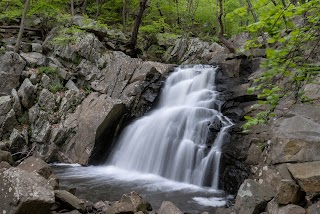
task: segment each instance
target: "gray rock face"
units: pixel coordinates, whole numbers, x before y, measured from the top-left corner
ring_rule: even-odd
[[[261,185],[255,181],[250,179],[246,179],[242,185],[241,185],[236,198],[235,206],[235,210],[240,214],[246,214],[250,213],[255,214],[259,213],[264,210],[268,202],[274,197],[275,193],[276,192],[273,192],[272,188],[262,185]]]
[[[0,188],[3,191],[0,191],[1,205],[1,210],[3,213],[18,214],[37,214],[50,213],[50,209],[55,201],[54,192],[52,188],[44,178],[39,175],[35,173],[29,173],[23,170],[16,168],[10,168],[4,171],[0,171]]]
[[[37,173],[46,179],[49,179],[50,175],[51,177],[52,171],[50,167],[49,167],[47,163],[46,163],[42,160],[38,158],[32,156],[21,162],[18,166],[18,168],[29,172],[35,172]]]
[[[206,63],[210,61],[211,63],[219,61],[225,57],[225,55],[229,53],[227,49],[223,47],[216,43],[211,44],[207,42],[202,41],[198,38],[193,38],[189,40],[180,38],[175,41],[173,46],[171,45],[172,48],[169,47],[164,55],[164,61],[169,62],[182,62],[182,64],[193,64]]]
[[[111,99],[111,98],[104,94],[100,95],[96,92],[93,92],[87,97],[77,109],[75,113],[68,116],[64,123],[64,127],[66,128],[67,132],[74,132],[75,134],[70,141],[65,147],[64,151],[68,154],[67,156],[72,160],[77,163],[86,164],[88,161],[94,148],[95,140],[102,134],[101,131],[106,132],[110,131],[112,125],[121,119],[125,112],[125,107],[120,100]],[[103,145],[95,145],[99,147]]]
[[[21,99],[21,101],[22,105],[26,108],[30,108],[34,103],[36,99],[36,85],[35,87],[27,77],[23,82],[18,91],[18,94]]]
[[[20,54],[22,58],[24,58],[27,63],[27,64],[29,67],[44,66],[46,65],[46,60],[45,56],[40,53],[34,52],[31,52],[27,53],[22,53]]]
[[[50,90],[43,88],[39,95],[38,102],[39,106],[43,109],[49,112],[53,112],[55,110],[56,106],[55,102],[55,98],[54,94],[49,91]]]
[[[5,115],[9,112],[12,107],[13,101],[11,97],[9,96],[1,96],[0,99],[0,117]],[[0,123],[4,122],[0,120]]]
[[[308,194],[310,194],[320,192],[320,161],[314,161],[316,162],[312,162],[293,164],[289,165],[288,168],[293,177],[298,183],[302,190]]]
[[[0,56],[0,96],[3,95],[9,95],[11,91],[13,88],[17,88],[19,86],[19,82],[20,76],[23,70],[26,65],[26,62],[21,58],[19,54],[12,52],[6,52],[5,54]]]
[[[29,109],[29,121],[31,125],[31,129],[32,131],[31,136],[33,141],[39,143],[43,143],[48,141],[50,134],[51,126],[49,120],[49,113],[42,110],[40,110],[40,108],[38,104],[37,104],[33,106],[33,107]]]
[[[269,157],[270,161],[275,164],[293,162],[297,162],[320,161],[320,144],[318,143],[320,140],[320,116],[318,108],[316,105],[295,105],[289,113],[289,117],[284,118],[279,121],[279,127],[275,128],[272,141],[272,145]]]
[[[87,33],[79,33],[76,35],[76,44],[74,45],[64,45],[62,46],[58,45],[54,45],[53,49],[55,55],[68,60],[76,61],[81,57],[82,57],[91,61],[92,62],[98,63],[98,62],[101,57],[101,50],[105,50],[104,46],[103,45],[94,35],[95,34]]]
[[[75,196],[68,192],[64,190],[56,190],[54,191],[57,201],[58,201],[62,203],[66,206],[71,209],[75,209],[80,211],[83,212],[85,208],[85,204],[83,200],[79,199]]]
[[[12,133],[10,135],[9,140],[10,150],[12,154],[17,154],[13,156],[14,160],[17,160],[23,157],[27,153],[28,147],[27,142],[28,144],[28,134],[26,129],[19,131],[17,129],[13,129]]]
[[[84,66],[81,72],[85,77],[86,79],[90,79],[91,83],[91,88],[102,93],[106,94],[112,98],[119,99],[125,104],[132,109],[134,115],[138,115],[134,111],[138,104],[141,105],[146,102],[152,102],[156,97],[160,87],[159,79],[167,73],[170,67],[173,66],[154,62],[144,62],[139,59],[134,59],[129,57],[121,52],[112,52],[104,54],[100,60],[102,64],[106,64],[106,67],[99,72],[96,67],[89,63],[83,63]],[[92,68],[91,72],[88,71]]]
[[[162,202],[161,206],[158,211],[157,213],[160,214],[183,214],[172,202],[168,201],[163,201],[165,202]]]

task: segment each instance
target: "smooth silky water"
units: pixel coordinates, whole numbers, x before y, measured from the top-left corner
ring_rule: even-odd
[[[160,206],[162,201],[167,200],[174,202],[182,211],[189,213],[197,213],[201,211],[208,211],[213,213],[214,207],[224,205],[226,201],[223,191],[219,190],[219,168],[221,152],[221,147],[228,130],[233,124],[227,117],[223,116],[220,110],[221,102],[218,98],[218,93],[215,89],[215,75],[217,68],[212,66],[197,65],[177,68],[168,78],[161,94],[158,106],[148,114],[129,125],[122,133],[114,149],[105,166],[83,167],[75,165],[54,165],[55,172],[60,178],[63,187],[77,187],[78,195],[94,201],[101,200],[119,200],[122,194],[136,191],[146,198],[156,210]],[[218,122],[221,127],[214,141],[207,143],[210,125]]]

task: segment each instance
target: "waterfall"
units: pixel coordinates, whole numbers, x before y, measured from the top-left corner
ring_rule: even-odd
[[[139,172],[156,174],[172,180],[203,186],[208,186],[218,190],[219,166],[221,151],[221,147],[228,128],[233,125],[231,121],[220,112],[221,103],[218,99],[218,93],[215,89],[215,75],[217,68],[212,66],[196,65],[195,66],[183,67],[177,68],[168,78],[163,89],[158,106],[147,115],[135,121],[124,130],[120,137],[116,147],[109,160],[109,164],[125,169]],[[209,145],[207,138],[213,133],[209,129],[215,126],[216,136]]]

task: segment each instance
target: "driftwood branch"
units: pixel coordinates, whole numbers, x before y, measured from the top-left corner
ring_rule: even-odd
[[[20,26],[0,26],[0,29],[20,29]],[[35,28],[31,28],[25,27],[24,30],[31,31],[41,31],[41,29]]]

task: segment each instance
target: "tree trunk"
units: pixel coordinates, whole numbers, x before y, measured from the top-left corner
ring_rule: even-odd
[[[219,0],[219,8],[218,21],[220,28],[220,30],[218,36],[219,40],[227,47],[231,54],[236,52],[234,45],[230,42],[224,37],[225,30],[222,18],[223,16],[223,0]]]
[[[122,16],[123,32],[127,32],[126,31],[128,16],[128,0],[123,0],[123,3]]]
[[[103,2],[102,0],[96,0],[97,8],[95,18],[95,20],[97,20],[100,14],[101,9]]]
[[[85,0],[82,6],[82,13],[85,14],[86,13],[86,9],[88,2],[88,0]]]
[[[177,0],[175,0],[176,10],[177,20],[177,24],[180,25],[180,18],[179,5],[179,1]]]
[[[139,29],[142,19],[143,13],[145,10],[147,6],[147,1],[149,0],[141,0],[140,3],[139,9],[137,14],[136,17],[134,25],[132,32],[131,38],[130,45],[129,44],[131,50],[134,51],[136,46],[138,33]]]
[[[251,4],[250,0],[246,0],[248,5],[248,9],[252,15],[253,18],[255,22],[258,22],[259,20],[257,16],[253,10],[252,8],[252,4]],[[269,45],[268,43],[265,35],[261,28],[259,29],[259,33],[263,40],[264,45],[265,45],[268,49]]]
[[[75,14],[74,7],[74,0],[70,0],[71,11],[71,15],[73,18]]]
[[[20,48],[21,43],[24,30],[24,24],[26,19],[26,15],[29,7],[30,1],[31,0],[26,0],[25,4],[24,9],[21,20],[20,29],[18,35],[17,41],[14,49],[15,52],[18,52]]]

